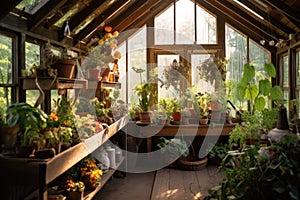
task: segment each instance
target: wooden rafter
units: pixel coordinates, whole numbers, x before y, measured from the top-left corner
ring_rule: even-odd
[[[242,3],[255,12],[261,16],[265,19],[267,19],[268,23],[269,23],[277,29],[281,30],[282,31],[287,35],[294,32],[294,30],[287,26],[281,23],[277,20],[270,16],[271,15],[263,11],[259,8],[257,7],[247,0],[241,0]]]
[[[0,19],[4,17],[6,15],[22,1],[23,0],[5,0],[7,1],[3,1],[1,2],[0,11]]]
[[[257,33],[257,34],[261,34],[263,31],[262,38],[264,35],[276,40],[280,38],[282,38],[282,36],[275,32],[272,33],[271,28],[264,25],[254,18],[250,16],[239,8],[230,3],[226,0],[222,0],[214,1],[205,0],[205,2],[206,2],[219,10],[232,19],[240,23],[240,25],[249,27],[251,29]]]
[[[95,36],[95,32],[100,28],[103,28],[107,22],[112,16],[116,16],[119,11],[120,13],[124,5],[128,3],[128,0],[119,0],[111,6],[101,15],[94,19],[92,23],[91,23],[83,30],[73,37],[74,41],[75,45],[76,44],[80,41],[88,42],[91,37]]]
[[[43,23],[49,14],[50,12],[48,11],[54,11],[58,9],[65,4],[68,0],[52,0],[50,1],[49,1],[40,9],[34,14],[32,18],[28,23],[28,27],[31,31],[35,29]]]
[[[71,35],[73,35],[77,29],[80,24],[85,21],[85,20],[89,15],[93,14],[93,12],[97,10],[97,8],[104,6],[105,0],[95,0],[97,1],[92,1],[89,6],[88,6],[80,12],[79,12],[75,15],[69,20],[69,26],[71,31]],[[106,8],[105,8],[103,9],[108,9]]]
[[[292,23],[300,29],[300,25],[299,12],[291,8],[293,7],[289,6],[281,1],[277,0],[276,1],[272,0],[265,0],[268,4],[274,7],[278,10],[282,12],[291,22]]]
[[[197,0],[198,4],[206,8],[207,9],[212,11],[231,25],[243,33],[248,35],[251,39],[258,43],[262,39],[263,31],[254,27],[256,29],[253,29],[252,25],[245,21],[241,20],[240,20],[238,16],[233,16],[227,9],[216,7],[202,0]],[[275,48],[274,47],[266,46],[264,47],[271,51],[274,51]]]
[[[122,14],[119,18],[123,20],[115,20],[118,21],[118,24],[113,24],[113,25],[117,30],[122,31],[126,29],[126,27],[130,26],[132,24],[138,19],[143,16],[144,16],[145,13],[148,13],[148,16],[150,12],[149,12],[151,8],[158,4],[161,0],[148,0],[141,6],[140,6],[133,10],[135,11],[129,10],[128,10],[122,13]]]

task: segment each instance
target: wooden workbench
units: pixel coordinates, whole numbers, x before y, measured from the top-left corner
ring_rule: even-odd
[[[215,137],[222,136],[229,136],[231,131],[235,126],[235,124],[219,124],[199,125],[195,124],[183,125],[177,125],[157,126],[159,125],[141,123],[129,122],[127,125],[127,129],[128,133],[133,133],[132,135],[136,136],[137,137],[146,138],[147,140],[147,152],[151,152],[152,142],[152,137],[161,136],[176,136],[174,135],[183,136],[217,136]]]

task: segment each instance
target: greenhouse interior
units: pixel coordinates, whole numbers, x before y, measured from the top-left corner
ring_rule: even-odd
[[[300,200],[300,1],[296,0],[118,0],[9,0],[1,3],[0,11],[0,199],[7,200],[120,200],[208,200],[213,199],[223,200],[232,199],[251,200],[255,199]]]

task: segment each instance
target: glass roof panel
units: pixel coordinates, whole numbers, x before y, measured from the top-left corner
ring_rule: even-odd
[[[24,0],[20,2],[16,7],[18,9],[23,10],[28,13],[31,14],[33,14],[49,1],[50,0]]]

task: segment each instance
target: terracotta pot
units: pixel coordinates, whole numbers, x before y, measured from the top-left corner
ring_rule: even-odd
[[[147,111],[144,111],[140,112],[140,120],[141,122],[145,122],[148,123],[149,122],[150,124],[151,120],[150,115],[150,112]]]
[[[200,124],[204,125],[208,124],[208,118],[200,118],[199,120]]]
[[[108,67],[105,67],[101,68],[100,76],[101,75],[102,76],[102,80],[107,82],[108,81],[108,77],[110,72],[110,68]]]
[[[89,80],[93,80],[98,81],[100,74],[101,71],[98,69],[90,69],[88,72],[88,78]]]
[[[19,126],[15,125],[17,126],[9,127],[0,127],[0,146],[4,147],[2,148],[5,149],[11,149],[15,147],[16,142],[17,138],[17,134],[19,130]]]
[[[82,200],[84,196],[84,190],[80,191],[68,191],[68,195],[70,200]]]
[[[172,117],[173,121],[177,121],[177,122],[181,120],[181,117],[180,112],[174,112],[173,114],[172,112]]]
[[[209,102],[210,110],[217,110],[215,111],[221,110],[222,106],[221,108],[221,103],[217,101],[211,101]]]
[[[57,69],[57,76],[60,77],[72,79],[74,74],[76,62],[74,60],[66,59],[59,59],[51,66],[53,69]]]

